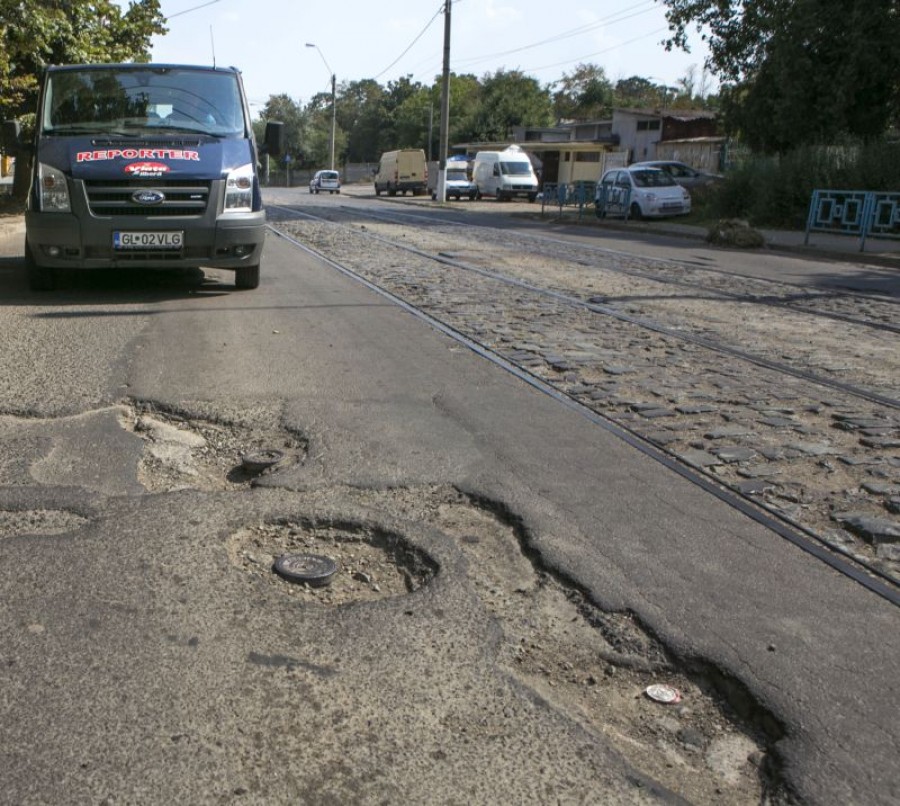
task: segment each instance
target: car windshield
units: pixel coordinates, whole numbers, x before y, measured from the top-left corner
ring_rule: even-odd
[[[465,168],[452,168],[448,167],[446,171],[446,176],[447,180],[460,181],[467,181],[467,174]]]
[[[529,176],[531,172],[531,168],[530,163],[524,162],[500,162],[501,172],[507,175],[516,176]]]
[[[629,172],[636,187],[653,187],[672,186],[677,184],[671,176],[661,170],[651,169],[645,169],[641,170],[634,170]]]
[[[44,99],[43,134],[97,133],[131,135],[159,131],[193,132],[218,136],[244,136],[246,126],[237,75],[231,72],[174,68],[128,66],[121,68],[100,67],[58,71],[49,73]]]

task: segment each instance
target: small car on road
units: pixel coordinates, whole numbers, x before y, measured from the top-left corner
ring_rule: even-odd
[[[635,219],[683,215],[691,213],[691,197],[689,191],[677,184],[669,174],[659,169],[633,165],[628,167],[608,170],[602,176],[596,187],[595,196],[597,217],[619,214]]]
[[[338,172],[333,170],[318,170],[309,182],[309,192],[318,194],[321,191],[326,191],[330,193],[340,193],[340,177]]]

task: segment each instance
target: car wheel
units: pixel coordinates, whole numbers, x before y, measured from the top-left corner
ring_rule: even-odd
[[[257,265],[238,268],[235,272],[235,288],[243,290],[254,289],[258,287],[260,278],[260,268],[258,264]]]
[[[378,187],[377,185],[374,186],[375,194],[376,196],[380,196],[381,195],[381,191]]]
[[[472,201],[476,199],[477,198],[477,194],[473,193],[469,193],[468,196],[469,200]]]
[[[311,186],[309,189],[309,193],[312,194],[313,194],[313,189]]]
[[[643,216],[642,211],[640,205],[636,202],[632,202],[629,213],[631,218],[637,221],[642,220]]]
[[[30,289],[34,291],[49,291],[54,289],[55,285],[55,272],[53,268],[40,266],[36,263],[30,246],[26,240],[24,258],[26,274]]]

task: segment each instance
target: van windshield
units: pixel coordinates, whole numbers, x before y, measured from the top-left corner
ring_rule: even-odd
[[[161,131],[193,132],[218,136],[244,136],[246,127],[237,75],[231,72],[161,67],[133,67],[113,68],[99,66],[49,72],[44,99],[42,134],[131,134]]]
[[[516,162],[500,162],[500,167],[503,174],[514,176],[530,176],[531,172],[531,165],[527,162],[518,161]]]

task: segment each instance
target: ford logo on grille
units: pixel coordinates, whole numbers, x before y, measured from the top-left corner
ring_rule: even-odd
[[[165,194],[157,190],[141,190],[133,193],[131,198],[135,203],[143,205],[154,205],[162,203],[165,199]]]

